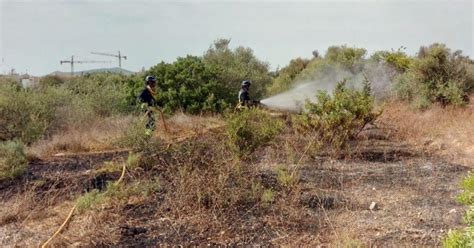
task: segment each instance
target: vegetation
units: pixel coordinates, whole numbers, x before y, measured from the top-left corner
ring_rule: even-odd
[[[272,118],[267,112],[254,108],[253,108],[230,115],[227,122],[227,135],[230,141],[231,146],[241,158],[249,155],[259,147],[271,141],[281,130],[283,126],[282,121]]]
[[[426,108],[433,103],[439,103],[444,106],[446,105],[463,106],[467,101],[467,93],[473,90],[474,84],[474,78],[469,75],[467,71],[467,65],[469,58],[462,56],[461,52],[457,51],[453,53],[444,44],[434,44],[426,48],[422,47],[417,58],[415,58],[406,72],[399,77],[395,87],[397,95],[400,99],[411,101],[419,108]]]
[[[127,93],[125,84],[127,77],[119,75],[105,74],[98,74],[75,78],[59,84],[55,78],[55,83],[46,83],[41,87],[30,89],[24,89],[13,83],[0,83],[0,140],[20,139],[28,145],[45,136],[51,135],[59,131],[78,125],[87,125],[99,118],[131,113],[133,109],[126,101]],[[42,81],[51,81],[49,76]]]
[[[463,181],[462,185],[464,192],[458,197],[458,201],[463,204],[468,206],[469,208],[466,213],[464,220],[468,226],[463,230],[458,230],[450,231],[447,236],[443,241],[443,246],[447,248],[455,248],[474,247],[474,173],[470,173]]]
[[[273,80],[272,84],[269,85],[267,89],[267,94],[272,95],[289,90],[291,87],[294,81],[297,77],[306,67],[311,60],[306,59],[298,58],[290,61],[289,65],[276,72],[276,76]]]
[[[26,172],[27,168],[27,159],[24,150],[24,146],[21,142],[17,141],[9,141],[0,143],[0,181],[8,179],[14,179],[20,176]]]
[[[173,64],[168,64],[163,62],[151,68],[147,73],[153,75],[157,78],[157,94],[156,98],[159,104],[163,106],[165,110],[170,112],[180,110],[191,113],[198,113],[203,111],[220,112],[228,106],[227,99],[224,92],[226,90],[219,83],[217,79],[217,69],[209,66],[204,63],[200,57],[192,56],[188,56],[184,58],[178,58]],[[143,88],[143,82],[139,82],[133,87],[136,96]]]
[[[133,183],[129,185],[118,185],[114,183],[109,183],[106,189],[102,191],[95,189],[91,191],[86,193],[80,197],[76,201],[76,209],[81,213],[94,208],[113,201],[118,201],[125,200],[133,196],[141,196],[145,197],[156,191],[160,190],[160,185],[158,179],[150,179],[152,180],[147,180]]]
[[[230,39],[218,39],[211,46],[203,56],[203,62],[212,68],[217,68],[217,76],[216,80],[225,91],[223,96],[226,102],[235,105],[237,102],[237,93],[243,80],[251,80],[252,82],[251,98],[255,99],[259,99],[266,94],[265,89],[271,83],[272,79],[269,73],[269,64],[260,60],[253,54],[252,49],[240,46],[234,49],[229,48]]]
[[[300,130],[304,132],[311,131],[316,135],[320,146],[324,147],[328,145],[336,152],[344,148],[348,141],[353,138],[369,123],[374,121],[379,113],[374,112],[374,100],[370,88],[370,83],[366,79],[363,90],[355,90],[347,88],[344,81],[338,83],[332,95],[332,96],[323,91],[318,91],[316,102],[307,101],[306,105],[307,113],[303,114],[298,122]]]
[[[55,190],[51,203],[67,188],[68,197],[77,197],[77,208],[81,214],[91,209],[113,209],[125,214],[134,213],[139,216],[151,213],[154,231],[171,225],[174,233],[197,233],[210,244],[208,237],[221,235],[218,241],[227,242],[224,232],[244,236],[260,228],[269,235],[265,238],[291,240],[293,232],[304,230],[308,237],[321,227],[336,237],[340,227],[329,227],[331,215],[327,215],[326,210],[342,206],[361,211],[364,200],[351,198],[339,193],[343,188],[376,178],[381,186],[405,184],[398,175],[418,175],[414,172],[400,174],[395,164],[386,170],[358,171],[361,167],[351,166],[347,171],[336,166],[341,162],[328,158],[332,164],[321,166],[315,160],[326,160],[328,154],[337,158],[352,146],[362,129],[379,118],[372,83],[379,83],[368,76],[361,80],[373,66],[387,66],[395,71],[390,77],[395,97],[425,108],[432,104],[464,106],[473,87],[472,60],[437,44],[421,49],[417,57],[408,56],[402,49],[376,52],[368,59],[366,49],[343,46],[331,46],[324,56],[315,51],[311,59],[298,58],[290,61],[289,65],[273,73],[269,71],[268,64],[258,59],[250,48],[229,48],[230,40],[223,39],[215,41],[204,55],[180,57],[171,63],[161,62],[142,74],[127,76],[105,73],[69,78],[43,76],[37,88],[24,89],[11,81],[0,83],[0,180],[11,180],[27,172],[27,161],[23,144],[32,147],[38,140],[52,143],[52,137],[72,130],[89,140],[96,137],[95,133],[83,135],[84,130],[94,128],[106,133],[109,126],[121,132],[109,142],[132,151],[126,160],[102,162],[109,154],[73,168],[75,161],[70,160],[64,178],[40,178],[31,194],[47,189]],[[259,107],[230,113],[230,109],[236,103],[238,90],[243,79],[253,80],[251,90],[253,99],[286,91],[300,82],[313,81],[327,85],[328,91],[317,91],[315,101],[307,100],[303,113],[272,113]],[[144,74],[157,76],[157,101],[169,115],[181,111],[206,120],[217,119],[217,125],[196,125],[193,118],[168,118],[171,132],[164,134],[159,130],[151,135],[145,128],[146,119],[137,107],[137,96],[144,87]],[[450,232],[443,244],[447,247],[468,247],[473,245],[474,201],[474,176],[470,175],[463,183],[464,191],[457,200],[470,207],[465,217],[468,228]],[[126,119],[114,126],[92,125],[97,120],[120,118]],[[127,168],[123,183],[106,182],[121,172],[125,163]],[[66,150],[76,151],[70,138],[56,142]],[[83,186],[92,173],[102,186]],[[355,247],[361,244],[349,238],[341,242]],[[255,241],[252,236],[249,240],[236,240],[236,244]],[[75,170],[87,173],[73,179]],[[175,127],[179,121],[187,124],[186,128]],[[392,173],[386,179],[379,174],[388,172]],[[375,161],[379,154],[367,154]],[[12,215],[0,221],[14,221]],[[404,149],[392,156],[403,156]],[[274,117],[281,114],[284,118]]]
[[[399,48],[398,50],[394,51],[395,50],[389,51],[378,51],[374,53],[370,58],[378,63],[384,63],[394,68],[400,73],[402,73],[406,71],[411,65],[414,59],[410,57],[405,53],[403,48]]]

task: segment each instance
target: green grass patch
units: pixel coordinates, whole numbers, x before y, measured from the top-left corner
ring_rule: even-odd
[[[443,247],[448,248],[455,248],[474,247],[474,173],[470,172],[467,177],[463,180],[462,184],[463,192],[458,196],[457,200],[461,203],[469,206],[469,208],[465,215],[464,219],[468,227],[461,230],[456,230],[450,231],[443,241]]]
[[[100,191],[96,189],[86,193],[82,196],[77,199],[76,204],[76,209],[81,213],[90,209],[94,208],[111,201],[124,201],[134,196],[139,197],[147,197],[160,189],[160,185],[158,179],[151,179],[153,180],[141,181],[128,185],[119,184],[118,186],[115,182],[110,182],[107,187],[104,191]]]
[[[22,175],[26,172],[28,163],[26,155],[24,151],[24,146],[22,142],[18,141],[9,141],[0,143],[0,180],[10,179],[14,179]]]

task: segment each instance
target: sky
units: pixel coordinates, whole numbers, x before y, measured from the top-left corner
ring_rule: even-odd
[[[369,54],[379,50],[397,49],[404,45],[408,54],[415,54],[421,45],[427,45],[437,42],[444,43],[453,50],[461,49],[467,56],[474,57],[473,0],[427,1],[385,0],[263,1],[162,1],[48,0],[20,1],[0,0],[0,74],[14,68],[17,72],[40,76],[56,71],[70,71],[69,64],[60,65],[59,60],[68,60],[73,54],[76,60],[106,60],[112,63],[100,64],[75,64],[76,71],[102,67],[115,67],[119,65],[115,58],[94,55],[90,52],[121,53],[129,58],[122,63],[123,68],[134,71],[148,68],[162,61],[172,62],[178,57],[204,54],[215,39],[231,38],[231,47],[243,46],[252,48],[258,58],[269,63],[272,69],[285,66],[292,59],[298,57],[310,58],[314,49],[324,53],[329,46],[346,44],[351,47],[362,47],[367,49]]]

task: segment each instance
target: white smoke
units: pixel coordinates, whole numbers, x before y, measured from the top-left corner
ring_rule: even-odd
[[[365,63],[359,73],[354,73],[349,70],[335,66],[327,67],[324,71],[318,70],[312,75],[310,80],[297,82],[293,88],[287,91],[262,100],[261,103],[271,108],[283,110],[295,111],[299,111],[303,109],[306,100],[315,101],[315,97],[318,90],[320,90],[332,93],[337,83],[345,79],[346,79],[346,86],[356,89],[360,89],[366,76],[369,81],[370,81],[374,95],[378,98],[384,97],[389,93],[391,86],[391,82],[396,74],[395,70],[383,64],[373,63]]]

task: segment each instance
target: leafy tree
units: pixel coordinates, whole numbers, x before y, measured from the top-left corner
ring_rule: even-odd
[[[218,69],[204,63],[200,57],[192,56],[188,56],[183,58],[178,58],[174,63],[170,64],[162,62],[149,69],[148,73],[157,77],[157,101],[162,104],[167,111],[173,111],[179,109],[192,113],[197,113],[203,111],[221,111],[227,107],[226,97],[227,93],[225,88],[218,81]]]
[[[364,58],[366,54],[366,49],[360,48],[350,48],[345,45],[340,46],[333,46],[329,47],[325,55],[325,59],[329,62],[333,64],[337,64],[341,65],[346,69],[348,69],[354,72],[355,68]]]
[[[207,65],[213,68],[217,68],[217,82],[222,85],[225,90],[224,100],[228,102],[234,104],[238,101],[237,94],[240,87],[240,83],[244,80],[250,80],[253,82],[252,87],[251,94],[253,98],[261,98],[265,93],[266,86],[271,83],[271,78],[269,72],[269,67],[268,63],[260,61],[254,54],[252,49],[240,46],[234,49],[229,48],[230,39],[220,39],[215,41],[203,56],[203,62]]]

